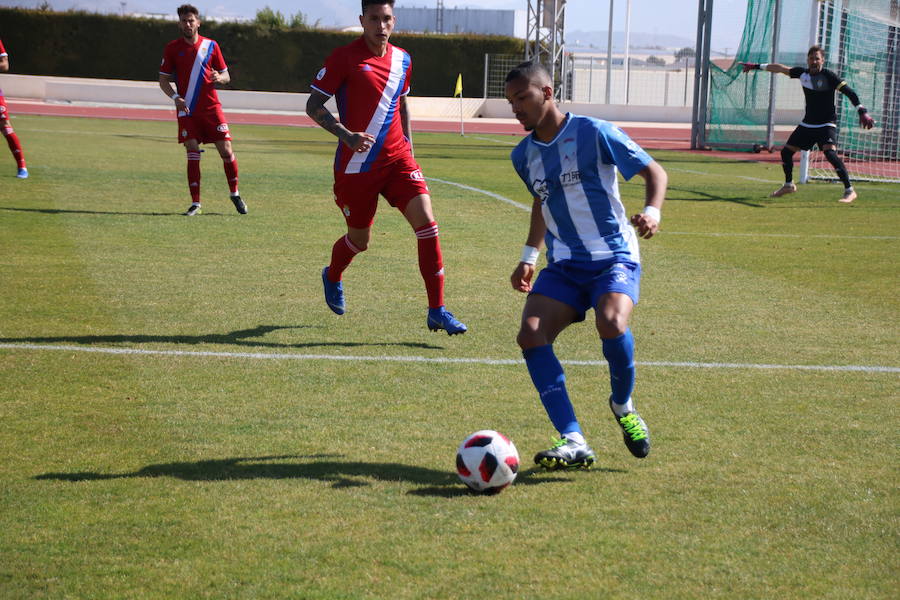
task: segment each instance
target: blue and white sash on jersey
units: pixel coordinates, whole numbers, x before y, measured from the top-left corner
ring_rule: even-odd
[[[188,87],[184,94],[184,98],[188,108],[192,114],[195,110],[201,89],[205,81],[206,68],[215,47],[215,41],[208,39],[204,39],[200,44],[192,68],[188,81]],[[183,111],[179,111],[178,116],[187,116]]]
[[[375,161],[382,148],[386,136],[396,113],[400,96],[405,86],[406,73],[410,63],[410,56],[396,47],[392,47],[391,64],[389,76],[376,109],[365,131],[374,137],[375,141],[368,151],[355,153],[346,166],[344,173],[354,173],[367,172]]]

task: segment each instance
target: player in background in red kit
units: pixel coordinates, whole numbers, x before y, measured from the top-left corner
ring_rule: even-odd
[[[17,163],[17,178],[23,179],[28,178],[29,174],[27,169],[21,144],[10,123],[9,124],[7,109],[4,96],[2,90],[0,90],[0,128]],[[2,41],[0,41],[0,72],[6,72],[9,68],[9,62],[8,55],[3,45]]]
[[[183,37],[166,44],[160,69],[159,85],[163,92],[174,101],[178,117],[178,142],[184,144],[187,151],[187,174],[192,203],[184,215],[191,216],[201,214],[200,183],[201,175],[200,171],[201,143],[214,143],[222,159],[232,202],[240,214],[247,214],[247,208],[238,191],[238,165],[232,150],[231,137],[214,84],[226,84],[231,80],[220,47],[215,41],[199,35],[200,22],[198,8],[185,4],[178,7],[179,25]],[[173,80],[177,88],[173,89]]]
[[[468,328],[444,308],[444,272],[437,224],[433,215],[429,191],[419,166],[413,157],[410,120],[406,97],[410,89],[411,59],[406,51],[387,42],[394,28],[393,0],[362,0],[362,36],[354,42],[334,50],[316,76],[306,108],[307,113],[316,123],[339,138],[334,165],[334,197],[345,218],[347,232],[333,244],[330,263],[322,272],[325,300],[331,310],[340,316],[346,310],[341,276],[356,255],[367,249],[380,193],[406,218],[416,234],[419,270],[425,284],[429,309],[425,325],[433,331],[443,329],[450,335],[465,333]],[[336,98],[340,119],[339,123],[324,105],[332,95]]]

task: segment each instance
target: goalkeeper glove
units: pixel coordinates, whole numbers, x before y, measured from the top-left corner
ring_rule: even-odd
[[[752,70],[761,70],[761,63],[755,63],[741,62],[743,69],[742,73],[746,73]]]
[[[863,106],[859,106],[858,109],[860,126],[864,129],[871,129],[874,127],[875,123],[874,119],[868,114],[867,109]]]

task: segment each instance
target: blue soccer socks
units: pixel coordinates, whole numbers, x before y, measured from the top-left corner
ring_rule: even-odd
[[[621,336],[610,339],[602,339],[602,351],[609,365],[611,392],[611,402],[621,405],[629,402],[635,383],[634,346],[634,338],[629,328]]]
[[[562,367],[550,344],[524,350],[523,355],[530,375],[548,415],[553,425],[561,435],[574,432],[582,433],[565,386],[565,376]]]

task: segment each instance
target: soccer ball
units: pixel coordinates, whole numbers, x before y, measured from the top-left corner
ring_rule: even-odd
[[[480,430],[467,437],[459,446],[456,457],[457,474],[468,487],[479,493],[498,493],[513,482],[517,474],[519,466],[519,456],[515,446],[505,435],[492,430]]]

